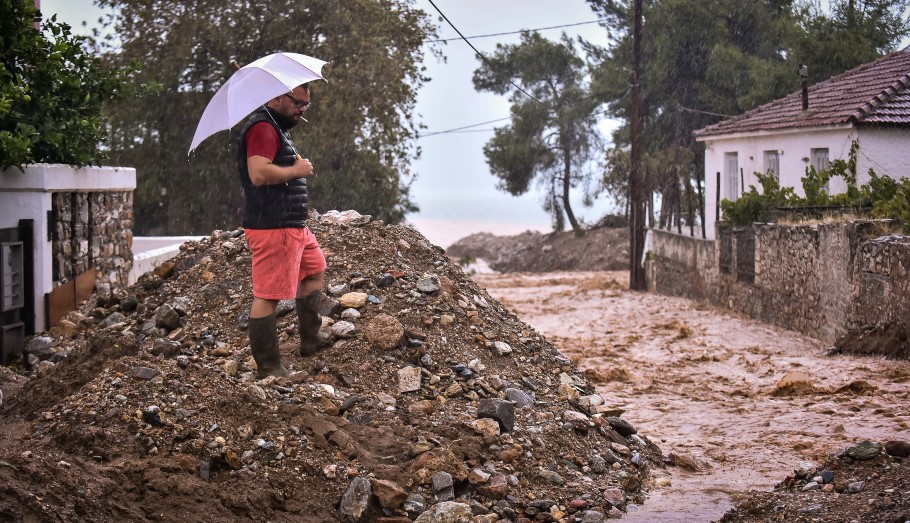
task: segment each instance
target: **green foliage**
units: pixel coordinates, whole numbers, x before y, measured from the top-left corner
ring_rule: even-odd
[[[847,160],[836,159],[831,161],[828,168],[818,172],[813,166],[807,167],[805,176],[801,179],[805,197],[799,197],[792,188],[781,188],[775,178],[769,174],[755,173],[763,190],[758,192],[754,185],[736,201],[722,200],[721,205],[723,220],[734,225],[745,225],[757,222],[771,222],[773,212],[777,210],[824,206],[843,207],[853,211],[871,207],[870,216],[878,218],[891,218],[900,220],[906,227],[910,226],[910,180],[904,179],[899,182],[886,176],[878,176],[873,169],[869,169],[870,182],[857,187],[857,162],[858,142],[854,140]],[[845,193],[829,195],[825,188],[833,177],[844,178],[848,188]]]
[[[761,192],[756,191],[755,186],[750,186],[749,191],[740,196],[737,200],[732,202],[726,199],[721,200],[721,205],[723,220],[736,225],[742,225],[768,221],[769,215],[774,209],[788,206],[798,198],[792,188],[788,187],[782,188],[773,174],[755,173],[762,188]]]
[[[231,59],[243,65],[275,51],[301,52],[331,62],[322,70],[329,83],[311,83],[313,103],[304,121],[291,132],[302,154],[312,160],[317,176],[309,181],[311,206],[321,211],[354,209],[395,224],[416,208],[409,195],[411,159],[420,156],[415,141],[419,128],[414,110],[417,89],[426,79],[423,72],[424,41],[436,35],[430,16],[412,6],[411,0],[314,0],[303,2],[292,0],[198,0],[190,3],[176,0],[97,0],[100,5],[114,9],[115,16],[110,23],[121,43],[109,58],[121,62],[137,60],[146,65],[142,79],[162,83],[162,93],[111,107],[113,134],[111,155],[121,164],[137,166],[136,229],[138,234],[205,234],[216,228],[237,227],[244,203],[237,177],[235,150],[236,131],[218,133],[201,144],[188,160],[186,152],[204,108],[216,91],[232,75]]]
[[[110,68],[83,47],[86,39],[72,34],[68,25],[55,22],[57,17],[41,22],[41,32],[34,27],[37,14],[32,1],[14,0],[0,0],[0,169],[40,162],[79,165],[99,164],[106,157],[103,145],[108,135],[102,108],[106,102],[128,96],[132,67]]]
[[[577,54],[573,43],[565,34],[560,42],[552,42],[535,33],[522,33],[520,45],[498,45],[496,51],[474,72],[475,88],[501,94],[511,93],[513,121],[509,126],[497,129],[494,136],[483,149],[492,173],[499,179],[499,188],[514,195],[525,194],[534,180],[548,190],[544,208],[552,217],[555,230],[562,230],[565,216],[576,233],[581,233],[581,225],[575,217],[569,200],[570,190],[588,185],[593,176],[587,165],[591,152],[597,145],[598,139],[593,112],[599,104],[589,95],[584,78],[584,62]],[[529,93],[533,98],[517,88],[516,84]]]

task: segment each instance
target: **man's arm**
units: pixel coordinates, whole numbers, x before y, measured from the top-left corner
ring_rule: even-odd
[[[272,163],[272,160],[263,156],[255,155],[247,158],[247,166],[251,182],[256,186],[283,184],[293,179],[310,177],[313,173],[313,167],[311,163],[308,159],[302,159],[298,158],[292,166],[279,166]]]

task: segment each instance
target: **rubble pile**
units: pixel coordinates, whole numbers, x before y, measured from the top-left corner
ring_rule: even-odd
[[[0,521],[174,521],[511,522],[595,522],[621,515],[627,504],[641,503],[653,468],[664,466],[660,450],[620,417],[623,411],[596,393],[574,364],[471,280],[446,255],[411,228],[387,225],[349,211],[327,213],[311,225],[327,256],[326,297],[322,302],[323,330],[335,343],[313,357],[298,356],[294,301],[282,302],[278,310],[283,363],[293,372],[290,377],[257,379],[246,333],[251,295],[250,254],[241,230],[214,233],[202,241],[183,244],[180,255],[143,277],[131,289],[100,288],[87,304],[48,333],[30,340],[22,378],[5,371],[0,383],[16,383],[0,408]]]
[[[830,456],[820,465],[813,462],[802,462],[785,479],[776,485],[773,492],[751,492],[721,519],[721,523],[756,523],[769,521],[808,522],[822,521],[904,523],[910,520],[910,477],[907,460],[910,456],[910,443],[898,439],[885,442],[861,441]]]

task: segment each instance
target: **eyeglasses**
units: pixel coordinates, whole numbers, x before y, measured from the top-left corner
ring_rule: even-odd
[[[296,108],[300,109],[301,108],[306,108],[312,103],[307,100],[299,100],[288,94],[283,94],[292,101]]]

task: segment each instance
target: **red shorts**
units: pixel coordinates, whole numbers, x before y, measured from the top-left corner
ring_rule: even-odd
[[[252,276],[254,297],[271,300],[291,299],[296,297],[298,282],[309,276],[323,272],[326,267],[326,261],[316,238],[308,228],[285,228],[281,229],[245,229],[245,236],[252,253]]]

